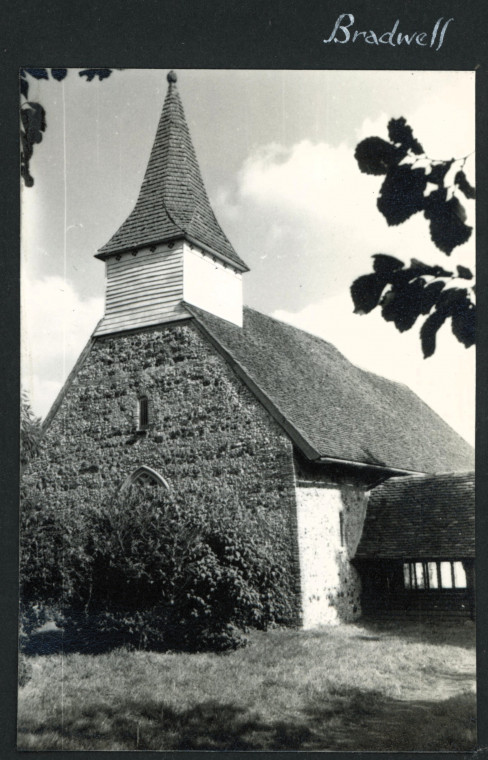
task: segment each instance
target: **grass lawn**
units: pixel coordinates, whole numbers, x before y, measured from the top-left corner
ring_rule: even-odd
[[[33,678],[19,690],[18,748],[25,750],[205,750],[473,750],[476,744],[475,701],[475,635],[473,622],[418,624],[410,620],[404,623],[376,623],[324,628],[313,632],[283,630],[251,633],[248,647],[229,654],[164,654],[118,650],[105,655],[53,655],[32,658]]]

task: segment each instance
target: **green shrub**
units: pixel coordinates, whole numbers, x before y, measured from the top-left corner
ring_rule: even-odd
[[[163,490],[147,488],[129,491],[82,510],[67,507],[62,511],[50,508],[45,498],[24,503],[21,570],[23,606],[55,604],[65,617],[63,647],[100,649],[123,644],[140,648],[179,650],[225,649],[239,647],[244,641],[241,633],[249,627],[266,628],[269,624],[285,622],[290,613],[283,570],[273,561],[271,547],[272,534],[264,507],[247,508],[240,505],[232,492],[220,492],[218,503],[212,493],[186,496],[184,501]]]

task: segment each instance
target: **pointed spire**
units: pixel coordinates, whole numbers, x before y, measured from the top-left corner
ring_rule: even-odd
[[[249,269],[237,254],[221,228],[213,212],[203,181],[176,84],[177,76],[172,70],[167,76],[169,85],[155,139],[138,199],[132,212],[111,239],[96,253],[97,257],[103,259],[110,255],[126,250],[158,243],[178,238],[185,238],[222,258],[235,264],[241,270]]]

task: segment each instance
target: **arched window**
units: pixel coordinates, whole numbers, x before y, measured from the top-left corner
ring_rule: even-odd
[[[144,465],[137,468],[122,484],[121,491],[128,489],[131,485],[136,485],[144,487],[163,487],[169,490],[169,484],[156,470]]]
[[[138,430],[146,430],[149,425],[149,401],[147,395],[139,396],[138,403]]]

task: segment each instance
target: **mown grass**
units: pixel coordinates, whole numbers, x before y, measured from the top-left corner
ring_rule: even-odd
[[[75,654],[31,658],[34,676],[19,692],[18,748],[25,750],[175,750],[180,749],[217,750],[471,750],[476,746],[474,625],[465,621],[453,624],[365,624],[326,628],[312,632],[282,630],[251,634],[249,647],[230,654],[165,654],[119,651],[95,656]]]

